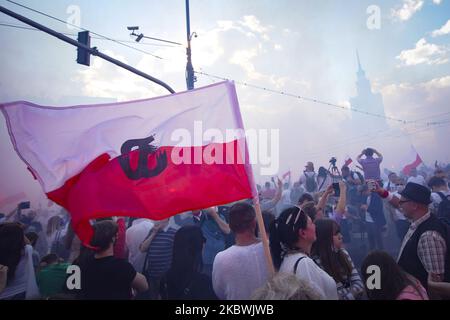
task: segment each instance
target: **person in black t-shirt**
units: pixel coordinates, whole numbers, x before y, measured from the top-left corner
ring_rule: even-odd
[[[94,235],[90,245],[98,248],[95,254],[81,267],[81,280],[83,299],[108,300],[124,300],[132,298],[132,289],[141,292],[146,291],[148,287],[147,281],[143,275],[136,272],[134,268],[130,263],[123,259],[118,259],[113,256],[113,248],[117,235],[118,228],[116,222],[106,220],[94,224]]]

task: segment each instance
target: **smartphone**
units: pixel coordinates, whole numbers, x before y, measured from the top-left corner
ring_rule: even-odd
[[[332,185],[334,190],[334,196],[339,197],[340,197],[340,190],[339,183],[335,182],[337,183],[333,183]]]
[[[26,201],[28,202],[21,202],[18,206],[19,209],[29,209],[30,207],[30,201]]]

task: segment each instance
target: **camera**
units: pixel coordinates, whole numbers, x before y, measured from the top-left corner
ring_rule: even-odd
[[[140,28],[137,26],[130,26],[126,28],[129,30],[132,31],[138,30]]]
[[[333,167],[337,167],[336,166],[337,159],[334,157],[332,157],[329,161],[330,165],[331,163]]]
[[[30,207],[30,201],[25,201],[27,202],[21,202],[18,206],[19,209],[29,209]]]

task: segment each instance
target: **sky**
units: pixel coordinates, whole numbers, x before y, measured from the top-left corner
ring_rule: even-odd
[[[317,166],[328,166],[328,160],[334,155],[341,165],[347,155],[354,159],[366,146],[374,147],[384,155],[384,167],[398,171],[412,145],[427,165],[433,166],[435,161],[450,162],[448,138],[450,134],[450,0],[321,1],[275,0],[190,0],[190,30],[198,35],[191,42],[193,67],[198,72],[195,87],[205,86],[225,78],[235,80],[245,129],[279,129],[279,175],[290,169],[296,179],[307,161],[312,160]],[[62,20],[57,21],[5,0],[0,0],[0,5],[74,38],[79,30],[74,25],[125,43],[136,50],[105,39],[92,38],[90,45],[167,83],[177,92],[186,90],[185,74],[186,58],[186,26],[185,1],[117,0],[78,1],[20,0],[16,2]],[[93,56],[89,67],[76,64],[76,48],[42,32],[19,28],[28,26],[0,12],[0,103],[26,99],[37,104],[57,106],[134,100],[168,94],[164,88]],[[44,198],[41,189],[14,151],[3,118],[0,122],[0,199],[24,191],[36,204]],[[379,118],[369,115],[356,117],[348,101],[356,95],[357,52],[373,92],[382,94],[386,117],[403,121],[385,120],[383,126],[379,126]],[[137,26],[145,36],[180,42],[181,46],[144,39],[137,44],[126,26]],[[280,92],[332,103],[342,107],[331,106],[289,96]],[[255,165],[256,181],[267,181],[268,177],[259,176],[259,165]],[[351,106],[362,111],[364,106]]]

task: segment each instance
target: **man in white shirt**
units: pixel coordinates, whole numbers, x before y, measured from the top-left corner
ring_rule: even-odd
[[[426,183],[425,179],[422,175],[418,175],[417,173],[417,169],[413,168],[410,172],[410,176],[407,181],[407,183],[411,182],[422,185],[422,186],[426,186]]]
[[[256,224],[256,214],[254,209],[249,203],[237,203],[231,207],[229,215],[230,223],[229,222],[230,229],[235,233],[235,244],[227,249],[217,254],[214,259],[212,275],[213,288],[218,298],[222,300],[249,300],[254,290],[264,285],[269,278],[269,272],[262,242],[255,236]]]
[[[153,228],[154,224],[150,219],[141,218],[133,221],[131,227],[126,230],[126,244],[129,252],[129,256],[128,260],[133,266],[137,272],[143,272],[144,265],[146,253],[141,252],[139,249],[140,244],[144,241],[150,230]]]
[[[391,172],[388,176],[388,181],[384,182],[383,187],[386,190],[390,192],[394,192],[397,191],[397,187],[398,177],[396,173],[395,172]]]

